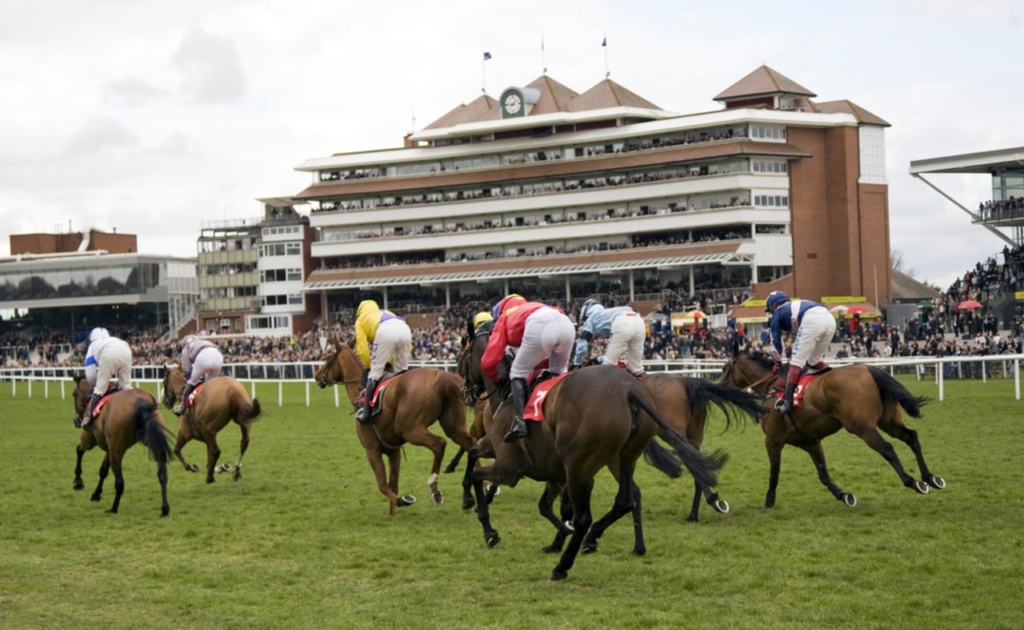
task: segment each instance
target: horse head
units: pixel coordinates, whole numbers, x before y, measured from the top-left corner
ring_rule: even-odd
[[[92,393],[92,389],[89,384],[84,374],[80,374],[73,377],[75,385],[75,389],[72,396],[72,400],[75,411],[73,422],[77,428],[80,424]]]
[[[340,368],[336,367],[340,353],[340,346],[336,346],[334,351],[327,357],[322,365],[315,374],[314,378],[318,386],[322,389],[342,381],[339,374]]]
[[[161,403],[168,408],[172,408],[177,400],[177,393],[171,384],[170,380],[173,372],[180,369],[177,364],[169,364],[165,363],[163,367],[164,371],[162,382],[163,393]]]

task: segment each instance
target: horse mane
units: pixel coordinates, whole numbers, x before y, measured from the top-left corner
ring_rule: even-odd
[[[774,368],[774,360],[768,355],[761,351],[751,349],[746,352],[746,356],[767,371],[772,371]]]

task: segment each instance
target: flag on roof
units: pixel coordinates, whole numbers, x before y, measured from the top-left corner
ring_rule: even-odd
[[[602,47],[606,47],[607,45],[607,38],[605,37],[602,42]]]
[[[484,51],[483,56],[484,61],[489,60],[493,57],[492,56],[491,53],[487,52],[485,52]]]

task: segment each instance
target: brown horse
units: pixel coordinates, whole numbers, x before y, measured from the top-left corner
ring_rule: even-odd
[[[746,417],[757,423],[763,410],[760,397],[703,379],[652,373],[641,381],[650,395],[655,406],[675,432],[684,435],[698,450],[702,444],[709,406],[713,404],[723,410],[728,428],[738,412],[739,418]],[[493,412],[501,402],[504,392],[498,392],[494,384],[480,370],[479,363],[488,341],[489,328],[474,334],[458,358],[457,369],[465,381],[467,403],[488,404],[485,426],[489,426]],[[704,488],[695,481],[695,492],[691,510],[686,520],[697,522],[702,495],[719,513],[728,513],[729,504],[713,493],[703,494]],[[552,551],[560,549],[564,533],[545,550]],[[671,436],[659,427],[658,436],[670,444]],[[557,525],[568,517],[564,511],[562,517],[553,521]],[[593,551],[588,545],[584,545],[584,552]],[[641,518],[638,512],[634,518]]]
[[[200,471],[199,465],[188,463],[182,453],[183,446],[194,439],[207,444],[207,484],[215,481],[214,473],[232,471],[231,464],[217,465],[221,452],[215,436],[233,419],[241,429],[240,454],[233,468],[232,479],[238,482],[242,476],[242,460],[249,444],[252,424],[263,413],[259,402],[255,397],[251,400],[244,387],[234,377],[220,376],[207,380],[199,389],[193,402],[178,419],[178,436],[173,452],[186,471],[196,472]],[[171,410],[182,394],[186,383],[186,377],[178,366],[165,365],[164,370],[162,403]]]
[[[444,433],[461,447],[468,450],[474,443],[467,430],[461,380],[458,376],[437,368],[415,368],[394,377],[384,390],[379,410],[368,423],[356,423],[357,433],[376,478],[379,490],[389,499],[389,514],[394,516],[395,508],[411,505],[416,499],[410,495],[400,496],[398,487],[401,461],[401,447],[406,443],[422,446],[432,451],[434,456],[430,475],[427,482],[433,503],[440,505],[445,498],[437,486],[447,441],[427,430],[435,421],[439,421]],[[359,402],[363,365],[352,349],[333,336],[334,349],[314,376],[320,388],[343,382],[354,410]],[[386,474],[383,457],[388,459],[390,475]]]
[[[477,504],[477,514],[483,528],[485,543],[492,548],[500,542],[500,536],[490,523],[488,503],[483,486],[483,481],[514,486],[523,476],[547,483],[547,491],[541,501],[541,512],[562,490],[568,499],[572,517],[571,526],[559,532],[562,537],[571,530],[569,542],[551,576],[554,581],[566,578],[581,548],[596,549],[597,540],[610,525],[626,514],[634,513],[635,554],[643,554],[645,550],[641,523],[634,508],[640,500],[640,491],[634,480],[636,461],[645,453],[650,463],[670,476],[677,476],[684,465],[704,488],[717,484],[716,473],[724,463],[726,456],[719,454],[709,458],[697,450],[659,415],[645,388],[625,371],[613,366],[595,366],[575,371],[555,384],[544,399],[542,407],[546,420],[533,426],[528,437],[515,443],[505,443],[502,437],[511,423],[512,410],[509,405],[500,406],[494,417],[494,428],[484,439],[495,458],[493,465],[474,469],[477,450],[470,451],[470,470]],[[618,490],[612,509],[595,522],[591,510],[591,494],[597,472],[607,465],[618,482]],[[659,426],[669,438],[673,450],[650,448]]]
[[[111,468],[115,478],[115,499],[108,513],[117,513],[125,485],[122,470],[123,454],[137,442],[142,442],[148,449],[151,458],[157,462],[157,477],[161,486],[162,497],[161,516],[168,516],[170,507],[167,498],[167,465],[171,452],[167,433],[155,397],[146,390],[138,389],[126,389],[111,395],[103,404],[99,414],[92,422],[89,428],[81,430],[80,441],[76,449],[77,460],[73,488],[78,491],[85,487],[82,478],[82,458],[85,452],[99,446],[106,453],[99,472],[99,482],[90,500],[95,502],[101,499],[103,484]],[[80,422],[91,397],[93,389],[84,376],[75,376],[74,400],[76,427]]]
[[[924,460],[917,432],[905,427],[900,407],[913,417],[919,418],[921,407],[928,399],[913,396],[906,388],[883,370],[866,364],[849,365],[833,369],[814,379],[807,387],[801,406],[786,414],[773,410],[774,396],[770,393],[775,377],[772,359],[761,352],[736,352],[723,369],[722,382],[743,388],[750,388],[765,398],[767,413],[761,422],[770,465],[770,478],[764,507],[771,507],[775,504],[783,446],[789,444],[805,450],[812,458],[822,484],[826,486],[836,499],[851,507],[857,505],[855,496],[842,490],[832,482],[827,470],[821,440],[843,429],[859,437],[886,460],[895,470],[904,485],[926,495],[930,486],[939,489],[945,488],[945,481],[930,472]],[[881,436],[878,429],[907,444],[915,455],[923,480],[915,480],[904,469],[892,445]]]

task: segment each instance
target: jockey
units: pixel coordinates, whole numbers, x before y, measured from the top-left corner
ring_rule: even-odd
[[[503,298],[494,308],[495,324],[481,362],[481,369],[493,382],[498,380],[498,365],[508,348],[517,349],[509,374],[511,384],[514,419],[511,429],[504,437],[504,441],[511,442],[527,436],[528,430],[523,418],[526,400],[526,377],[544,361],[548,360],[548,371],[555,375],[564,374],[567,370],[575,332],[571,321],[561,309],[536,302],[528,302],[521,296],[514,294]]]
[[[387,310],[382,310],[374,300],[364,300],[358,306],[356,316],[356,352],[364,365],[369,367],[364,393],[364,405],[356,412],[356,419],[362,423],[370,421],[371,401],[377,384],[383,376],[387,362],[392,361],[396,375],[408,370],[411,351],[412,339],[411,329],[402,318]]]
[[[785,414],[792,409],[794,391],[805,365],[819,371],[828,367],[823,360],[836,329],[835,319],[823,304],[807,300],[791,300],[787,294],[781,291],[772,291],[766,299],[766,312],[771,314],[769,325],[770,333],[770,353],[776,363],[777,372],[782,363],[782,334],[787,331],[793,340],[790,363],[783,398],[776,402],[775,408]]]
[[[112,376],[117,376],[119,389],[127,389],[131,387],[132,354],[130,346],[124,341],[110,335],[106,328],[93,328],[89,336],[89,344],[85,359],[85,375],[88,382],[94,389],[81,423],[81,428],[86,429],[91,425],[94,406],[108,390]]]
[[[176,406],[172,411],[176,416],[184,413],[187,399],[199,384],[211,378],[219,376],[223,365],[223,355],[217,346],[209,341],[201,339],[193,335],[187,335],[180,341],[181,353],[180,360],[182,372],[188,376],[184,390]]]
[[[598,362],[616,364],[624,354],[626,369],[637,378],[645,378],[642,362],[646,331],[644,322],[637,312],[628,306],[605,308],[598,300],[588,299],[581,307],[578,320],[579,331],[576,343],[573,365],[581,366],[589,351],[591,341],[595,338],[608,338],[606,353],[598,358]]]

